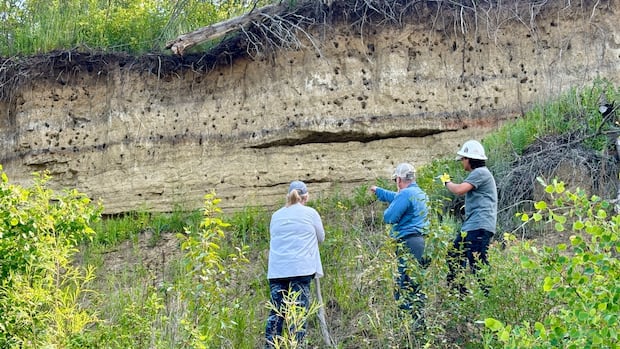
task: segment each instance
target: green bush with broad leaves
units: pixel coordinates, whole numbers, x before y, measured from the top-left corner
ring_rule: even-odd
[[[596,196],[588,197],[585,192],[577,189],[575,193],[566,190],[564,183],[555,181],[548,185],[540,180],[552,200],[535,202],[536,212],[519,214],[524,222],[544,222],[553,226],[556,232],[570,232],[570,244],[560,244],[540,249],[531,246],[534,257],[521,259],[521,268],[540,269],[541,286],[550,306],[548,312],[542,314],[538,321],[509,324],[490,317],[485,319],[485,325],[491,331],[493,338],[486,337],[490,342],[497,341],[505,348],[620,348],[620,265],[618,258],[620,244],[619,215],[613,213],[613,205]],[[486,347],[498,347],[489,343]]]
[[[218,205],[221,200],[215,197],[215,193],[210,193],[205,196],[204,218],[197,232],[188,231],[177,236],[181,239],[181,247],[185,253],[183,260],[187,277],[180,280],[176,287],[180,297],[186,305],[185,310],[181,317],[180,322],[187,336],[187,342],[191,348],[203,348],[226,347],[234,340],[217,334],[236,325],[235,315],[244,311],[233,285],[236,281],[234,276],[248,261],[245,255],[248,247],[238,247],[235,251],[222,256],[220,252],[225,236],[224,229],[230,225],[219,217],[221,210]]]
[[[80,302],[88,291],[87,285],[94,277],[93,268],[76,266],[73,262],[78,243],[95,233],[89,226],[101,216],[101,206],[93,204],[89,198],[73,189],[58,194],[45,186],[49,178],[47,174],[34,174],[34,186],[27,188],[10,184],[7,175],[0,169],[0,315],[0,348],[65,347],[90,324],[97,321],[93,312],[82,307]]]

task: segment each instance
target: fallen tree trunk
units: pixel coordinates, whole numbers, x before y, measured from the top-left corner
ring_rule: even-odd
[[[201,28],[196,30],[179,36],[175,39],[166,43],[166,48],[171,49],[174,54],[182,56],[185,50],[206,41],[216,39],[224,35],[233,31],[238,30],[260,17],[271,14],[279,10],[284,5],[276,4],[272,4],[253,10],[248,13],[225,21]]]

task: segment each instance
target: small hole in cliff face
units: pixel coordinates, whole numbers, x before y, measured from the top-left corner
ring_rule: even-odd
[[[366,109],[367,104],[364,100],[361,104],[362,109]]]

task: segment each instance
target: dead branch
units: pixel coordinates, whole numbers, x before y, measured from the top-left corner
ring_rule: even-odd
[[[284,6],[280,4],[272,4],[252,11],[249,13],[218,23],[208,26],[200,28],[194,31],[180,36],[173,40],[168,42],[165,47],[172,50],[176,55],[183,55],[185,50],[206,41],[217,39],[233,31],[236,31],[252,22],[259,20],[261,16],[265,15],[274,14],[282,10]]]

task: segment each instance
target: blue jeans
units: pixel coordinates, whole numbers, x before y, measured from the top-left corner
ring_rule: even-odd
[[[398,275],[396,280],[397,286],[394,295],[395,300],[398,302],[401,309],[416,312],[420,311],[424,305],[426,296],[421,290],[420,283],[411,277],[411,269],[415,269],[414,263],[421,267],[425,267],[427,263],[423,257],[425,245],[424,237],[419,234],[414,234],[401,239],[398,242],[397,248],[398,266]]]
[[[472,274],[476,275],[480,268],[480,262],[486,265],[490,265],[487,258],[487,253],[489,245],[493,236],[492,232],[482,229],[470,231],[463,237],[459,231],[453,243],[453,247],[448,254],[448,260],[449,272],[447,278],[448,283],[462,294],[466,293],[466,289],[462,281],[457,278],[457,274],[466,268],[468,263]],[[485,294],[488,294],[488,287],[481,278],[478,279]]]
[[[289,294],[297,291],[299,295],[296,299],[296,304],[308,310],[310,305],[310,286],[311,280],[315,277],[313,275],[287,278],[275,279],[269,280],[271,302],[275,309],[271,309],[267,319],[266,330],[265,329],[266,348],[272,348],[276,336],[282,336],[284,321],[283,313],[285,310],[285,306],[284,301]],[[301,328],[295,328],[294,324],[289,324],[289,332],[294,333],[298,343],[302,342],[306,333],[306,322],[304,321]]]

